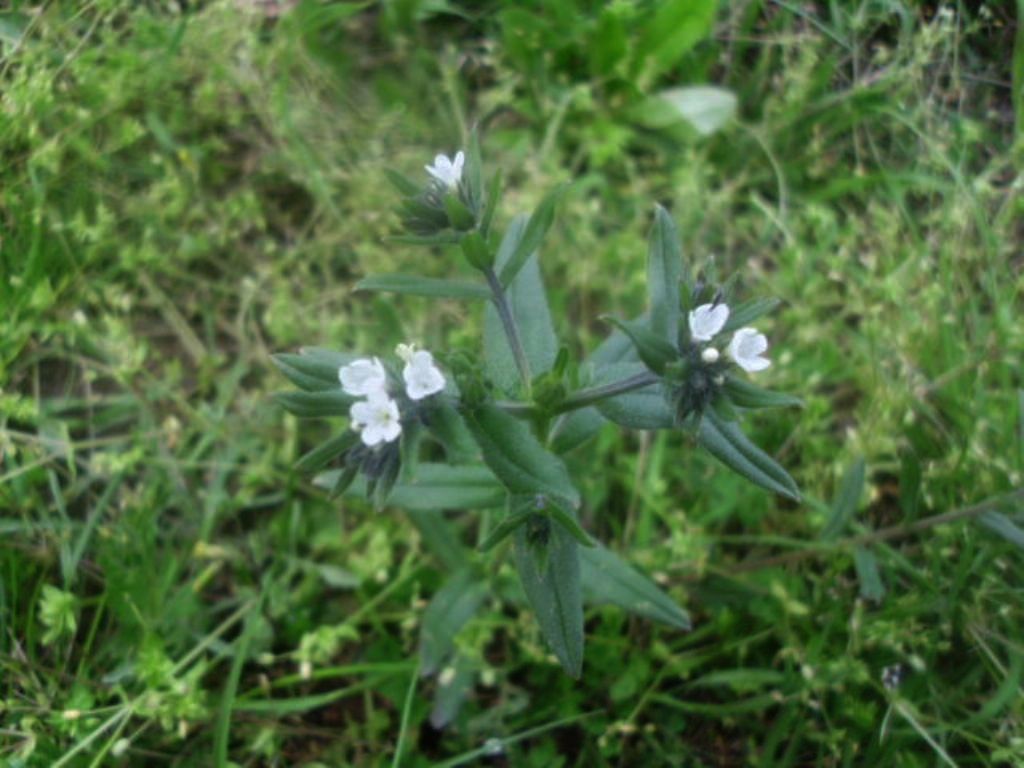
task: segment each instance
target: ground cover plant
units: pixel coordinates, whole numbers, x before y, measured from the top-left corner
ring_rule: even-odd
[[[1024,460],[1021,378],[1020,86],[1024,68],[1014,4],[846,3],[277,3],[14,3],[0,14],[0,308],[0,759],[12,765],[1012,765],[1021,759],[1021,476]],[[430,509],[413,514],[330,493],[293,465],[348,424],[287,415],[272,397],[287,381],[269,359],[311,345],[393,359],[395,386],[405,386],[396,341],[433,351],[441,375],[458,381],[449,350],[476,350],[489,325],[475,304],[354,290],[366,276],[405,273],[441,280],[476,276],[460,248],[393,243],[403,224],[387,169],[421,181],[432,156],[468,147],[478,125],[488,171],[505,170],[493,241],[560,187],[558,213],[539,248],[554,329],[572,361],[586,358],[611,330],[601,315],[630,320],[647,310],[647,239],[658,200],[675,220],[683,264],[737,279],[735,297],[778,296],[781,305],[755,324],[769,338],[772,366],[749,380],[800,397],[804,407],[744,415],[744,430],[800,487],[800,502],[767,492],[724,468],[683,430],[635,431],[607,425],[563,460],[580,494],[579,523],[592,537],[690,615],[688,632],[597,603],[582,613],[587,638],[579,680],[566,674],[530,611],[513,561],[447,545],[477,544],[482,516]],[[491,591],[463,590],[479,605],[431,676],[421,676],[423,630],[459,566],[490,571]]]

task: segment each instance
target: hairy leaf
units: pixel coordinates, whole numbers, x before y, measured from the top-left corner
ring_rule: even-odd
[[[536,256],[530,256],[512,284],[506,287],[507,299],[517,325],[531,373],[535,377],[550,370],[557,356],[558,346],[542,276]],[[514,357],[496,309],[491,303],[485,308],[484,327],[484,356],[488,377],[500,389],[510,393],[515,391],[520,381]],[[508,261],[524,235],[526,225],[525,218],[517,217],[510,224],[496,256],[495,269],[500,270]]]
[[[726,422],[716,415],[713,410],[707,410],[701,420],[698,438],[701,445],[724,464],[748,480],[769,490],[799,501],[801,496],[795,483],[782,467],[746,437],[735,422]]]
[[[562,192],[562,188],[556,188],[543,199],[530,217],[521,236],[505,262],[499,266],[498,274],[502,285],[508,287],[522,268],[539,247],[545,236],[553,223],[556,206]]]
[[[599,545],[580,551],[583,588],[589,602],[613,604],[633,613],[685,630],[691,629],[691,622],[687,613],[656,585],[613,552]]]
[[[522,421],[492,405],[485,404],[466,414],[466,423],[480,448],[485,462],[508,490],[514,494],[541,494],[564,499],[574,508],[579,505],[579,496],[561,459],[547,451]]]
[[[433,597],[425,610],[421,624],[420,641],[421,674],[425,676],[436,672],[454,648],[454,638],[462,628],[476,612],[486,596],[487,586],[474,575],[470,568],[463,568],[452,575],[447,582]]]
[[[522,526],[515,531],[515,563],[528,600],[535,614],[543,636],[567,673],[575,678],[579,677],[582,669],[584,641],[582,599],[580,576],[579,548],[575,540],[561,525],[551,525],[546,543],[538,543],[530,539],[528,526]],[[537,547],[545,547],[544,557],[538,557]]]
[[[647,274],[649,309],[649,326],[655,335],[674,345],[677,339],[680,313],[680,285],[683,273],[682,252],[677,229],[669,213],[660,204],[656,208],[654,224],[650,233]]]

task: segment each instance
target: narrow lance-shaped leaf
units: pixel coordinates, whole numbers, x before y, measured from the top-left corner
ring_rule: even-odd
[[[512,534],[530,518],[537,513],[532,504],[522,504],[522,497],[509,495],[505,511],[501,518],[478,547],[479,551],[484,552],[490,551]]]
[[[769,490],[799,501],[800,497],[796,484],[781,466],[754,444],[744,435],[735,422],[725,422],[712,410],[708,410],[702,415],[698,437],[699,441],[713,456],[745,478]]]
[[[648,259],[647,280],[650,311],[650,327],[654,334],[670,343],[676,343],[680,313],[680,301],[679,288],[683,273],[682,253],[677,229],[668,212],[659,205],[655,213],[655,221],[650,234]]]
[[[426,676],[435,673],[454,648],[454,638],[462,628],[476,612],[486,595],[486,585],[475,577],[470,568],[464,568],[451,576],[446,584],[434,595],[424,613],[421,626],[420,641],[421,675]]]
[[[728,372],[723,388],[724,392],[733,405],[743,408],[755,409],[785,407],[803,407],[803,401],[795,396],[762,388]]]
[[[528,525],[520,526],[515,533],[515,563],[528,600],[535,614],[543,636],[568,674],[578,679],[582,668],[584,643],[582,597],[580,586],[579,548],[574,538],[560,525],[549,523],[545,542],[536,541]],[[538,547],[546,547],[546,552],[540,553],[536,551]]]
[[[480,230],[486,238],[489,235],[498,203],[501,197],[502,185],[502,172],[499,168],[494,174],[489,185],[483,213],[481,219]]]
[[[557,498],[547,498],[545,507],[547,512],[552,519],[575,539],[578,543],[587,548],[595,547],[595,542],[583,528],[579,522],[572,506]]]
[[[438,681],[434,696],[433,705],[429,718],[431,726],[436,729],[442,729],[454,720],[473,686],[474,666],[472,661],[457,653],[455,659],[446,667],[445,672]]]
[[[419,463],[409,477],[400,478],[391,490],[390,498],[393,505],[408,510],[435,511],[449,509],[485,509],[501,505],[505,499],[505,489],[490,470],[481,465],[453,466],[443,464]],[[320,487],[331,488],[336,481],[339,474],[336,470],[319,474],[314,482]],[[349,493],[354,496],[366,496],[366,484],[360,479],[352,484]]]
[[[854,561],[860,587],[860,595],[866,599],[878,603],[884,598],[885,588],[879,570],[877,559],[873,552],[866,547],[859,546],[854,549]]]
[[[743,303],[731,308],[730,315],[721,332],[728,333],[748,325],[764,315],[774,310],[781,302],[775,298],[762,298]]]
[[[663,393],[661,384],[655,384],[601,401],[596,406],[601,415],[613,422],[627,428],[649,430],[673,428],[675,424],[675,418]],[[617,381],[631,378],[645,371],[645,366],[640,363],[619,363],[598,367],[595,371],[591,386],[605,385]]]
[[[313,472],[321,468],[334,458],[348,450],[355,442],[357,438],[355,431],[346,429],[310,451],[298,460],[294,468],[300,472]]]
[[[516,323],[531,373],[535,377],[550,370],[557,356],[558,346],[544,284],[537,258],[532,254],[512,283],[506,289],[506,296]],[[484,355],[488,378],[505,392],[514,392],[519,382],[515,360],[500,319],[493,304],[487,304],[484,318]],[[526,226],[525,217],[516,217],[509,225],[496,256],[495,269],[500,271],[509,261],[523,239]]]
[[[401,194],[407,197],[414,197],[422,192],[421,186],[417,184],[404,175],[391,169],[385,169],[384,173],[386,177]]]
[[[340,386],[338,372],[341,367],[355,360],[359,356],[315,347],[308,347],[300,350],[300,354],[284,353],[272,355],[273,362],[290,381],[301,389],[311,392],[331,390],[337,390]]]
[[[862,457],[856,460],[848,469],[843,477],[836,495],[831,506],[831,515],[821,534],[822,540],[833,540],[841,534],[852,519],[857,510],[864,486],[865,480],[865,463]]]
[[[465,158],[465,164],[462,183],[471,209],[474,214],[478,215],[482,206],[483,198],[483,180],[482,157],[478,132],[474,127],[470,135]]]
[[[653,371],[660,374],[664,371],[666,365],[678,358],[678,354],[674,346],[641,324],[635,321],[627,321],[605,316],[605,319],[612,323],[626,334],[632,341],[641,360]]]
[[[563,189],[558,188],[547,195],[541,202],[530,217],[522,237],[506,263],[502,266],[499,272],[500,283],[504,286],[509,286],[526,263],[527,259],[538,249],[548,231],[553,223],[556,206]]]
[[[298,392],[283,392],[274,394],[274,400],[286,410],[297,416],[305,418],[320,418],[347,415],[355,398],[345,393],[340,388],[334,391]]]
[[[373,291],[388,292],[434,298],[448,298],[466,300],[487,300],[490,296],[490,291],[484,284],[465,281],[458,281],[399,274],[384,274],[365,277],[355,285],[355,291]]]
[[[1011,518],[999,512],[993,511],[988,511],[978,516],[978,522],[1008,541],[1020,548],[1024,549],[1024,529],[1014,523]]]
[[[405,507],[404,512],[415,527],[426,547],[448,571],[454,571],[468,564],[467,549],[460,540],[459,533],[448,519],[437,510],[411,510]]]
[[[581,550],[581,577],[585,594],[589,602],[614,604],[630,612],[685,630],[691,629],[691,621],[686,611],[681,608],[653,582],[604,546],[599,545],[592,548]]]
[[[485,404],[465,413],[467,426],[481,449],[484,461],[506,488],[513,494],[543,494],[564,499],[573,509],[579,506],[580,498],[561,459],[547,451],[532,433],[526,424],[491,404]]]

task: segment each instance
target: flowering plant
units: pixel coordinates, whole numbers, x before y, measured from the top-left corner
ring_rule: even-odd
[[[301,391],[278,394],[281,405],[300,416],[349,416],[350,426],[300,459],[299,469],[312,472],[336,464],[317,478],[332,494],[349,493],[406,510],[452,575],[427,608],[422,624],[421,663],[424,673],[436,673],[455,651],[453,636],[472,616],[486,596],[486,576],[478,572],[439,510],[479,512],[477,552],[510,551],[526,597],[547,643],[567,672],[578,677],[583,661],[583,602],[604,602],[684,630],[690,627],[689,615],[652,581],[592,538],[580,521],[581,499],[563,456],[581,447],[608,422],[640,430],[684,430],[727,467],[768,490],[798,500],[798,488],[784,469],[742,433],[738,418],[747,409],[799,405],[797,398],[758,387],[746,377],[769,366],[767,338],[749,325],[776,305],[771,299],[734,303],[731,285],[718,286],[690,273],[683,261],[676,227],[666,210],[656,207],[647,260],[648,309],[632,320],[608,318],[617,329],[583,361],[575,362],[556,338],[536,253],[554,220],[558,192],[549,195],[529,217],[514,217],[499,238],[494,224],[501,183],[497,174],[485,188],[478,143],[474,137],[465,153],[436,157],[423,184],[391,173],[402,199],[403,243],[459,248],[478,279],[451,280],[392,274],[366,277],[357,289],[484,303],[483,362],[400,344],[393,358],[363,357],[316,348],[275,356],[276,365]]]

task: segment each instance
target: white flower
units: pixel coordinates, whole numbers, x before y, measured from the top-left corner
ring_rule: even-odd
[[[445,378],[435,364],[431,353],[425,350],[412,351],[410,347],[403,371],[403,376],[406,386],[406,393],[411,400],[420,400],[443,390],[445,386]]]
[[[689,312],[688,320],[692,339],[696,341],[709,341],[722,330],[729,317],[729,307],[723,303],[716,304],[704,304]]]
[[[425,170],[438,181],[450,190],[454,190],[460,182],[465,158],[463,151],[458,151],[452,161],[445,155],[439,154],[435,157],[433,166],[425,165]]]
[[[370,359],[359,359],[339,369],[339,379],[345,393],[355,396],[367,396],[377,393],[385,393],[387,380],[385,370],[377,357]]]
[[[760,356],[768,349],[768,343],[765,336],[752,327],[745,327],[737,331],[730,342],[728,349],[728,353],[736,363],[747,372],[754,372],[764,370],[771,364],[767,358]]]
[[[361,441],[371,448],[383,442],[391,442],[398,438],[402,431],[397,404],[382,391],[369,394],[367,400],[356,402],[349,408],[353,428],[361,432]]]

